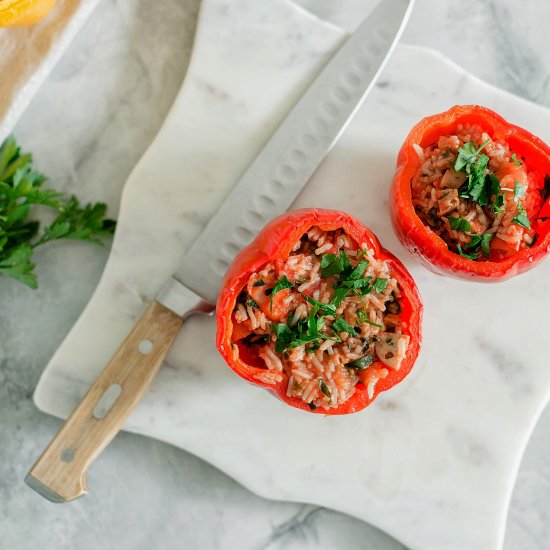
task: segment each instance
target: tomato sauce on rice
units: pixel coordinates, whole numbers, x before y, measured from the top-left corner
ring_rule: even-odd
[[[541,190],[545,187],[540,175],[530,171],[524,160],[517,157],[504,140],[495,140],[477,125],[458,125],[456,134],[440,136],[438,142],[422,147],[415,143],[414,147],[422,163],[411,182],[412,201],[419,218],[448,244],[450,249],[467,258],[478,261],[498,261],[508,257],[523,248],[532,246],[536,237],[530,226],[541,206]]]
[[[407,328],[399,316],[401,292],[398,282],[393,278],[388,262],[376,259],[366,243],[361,248],[341,230],[325,231],[313,226],[294,246],[288,258],[267,264],[262,270],[252,274],[237,301],[232,315],[234,326],[233,337],[240,342],[238,354],[265,369],[253,377],[261,382],[273,385],[287,379],[287,396],[300,398],[312,408],[334,409],[352,397],[359,382],[365,385],[371,398],[378,380],[386,378],[390,369],[399,370],[411,338],[402,332]]]

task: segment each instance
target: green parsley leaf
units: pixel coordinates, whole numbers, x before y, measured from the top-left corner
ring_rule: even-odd
[[[247,301],[247,305],[255,309],[259,309],[259,305],[257,303],[253,298],[249,297],[248,297]]]
[[[462,248],[460,244],[457,244],[457,250],[459,254],[463,257],[471,260],[475,260],[478,259],[478,255],[477,253],[473,254],[468,254],[464,252],[463,252]]]
[[[275,285],[272,289],[270,295],[270,312],[273,308],[273,296],[282,290],[290,288],[294,286],[294,283],[290,282],[286,276],[287,275],[283,275],[283,276]]]
[[[463,146],[459,148],[457,157],[454,167],[455,171],[461,171],[465,169],[469,174],[469,170],[473,164],[475,164],[478,155],[482,150],[490,141],[488,138],[477,150],[473,142],[466,142]]]
[[[521,166],[522,164],[523,163],[519,161],[515,153],[514,152],[511,156],[511,157],[513,161],[516,166]]]
[[[32,288],[37,288],[37,280],[31,259],[35,248],[48,242],[61,239],[76,239],[101,244],[103,239],[114,233],[115,224],[113,220],[105,219],[106,205],[101,203],[91,204],[81,207],[76,197],[68,197],[52,189],[42,189],[46,178],[32,169],[32,155],[22,154],[13,137],[8,137],[0,147],[0,274],[14,278]],[[55,212],[56,216],[52,223],[40,231],[40,222],[29,218],[33,215],[35,206],[47,207]]]
[[[338,274],[350,267],[350,263],[348,257],[343,250],[337,257],[335,254],[326,254],[322,256],[321,261],[321,275],[324,279],[332,275]]]
[[[471,231],[471,226],[468,220],[462,217],[449,217],[448,219],[451,229],[458,231],[467,232]]]
[[[331,392],[328,385],[327,384],[323,379],[319,379],[319,388],[324,395],[328,398],[329,398],[329,403],[332,399],[332,397]]]
[[[388,284],[389,280],[386,278],[376,278],[372,286],[372,287],[374,291],[379,293],[385,290]]]
[[[481,238],[481,248],[482,252],[485,257],[489,257],[490,251],[490,242],[494,235],[495,234],[483,234]]]
[[[490,189],[489,194],[489,196],[496,195],[498,195],[500,191],[500,182],[494,173],[489,173],[487,176],[489,180]]]
[[[473,252],[477,253],[481,249],[483,256],[488,257],[489,255],[489,244],[494,234],[488,234],[478,235],[472,234],[470,242],[465,244],[463,248],[470,250]],[[477,259],[479,255],[475,254],[475,258],[473,257],[470,259]],[[469,255],[465,255],[465,257],[469,257]],[[474,257],[474,254],[470,255]]]
[[[276,343],[275,350],[277,353],[281,353],[287,348],[294,338],[294,334],[290,327],[285,324],[282,323],[278,324],[270,324],[271,331],[275,334],[276,338]]]
[[[517,215],[512,219],[512,223],[516,224],[525,228],[530,229],[530,222],[526,212],[525,209],[519,209]]]
[[[481,236],[477,235],[470,235],[471,239],[472,240],[468,243],[464,244],[464,248],[467,249],[474,249],[478,248],[481,242]]]
[[[333,304],[336,308],[340,305],[342,301],[347,295],[350,291],[351,289],[347,287],[341,286],[336,288],[335,289],[334,294],[330,304]]]
[[[374,359],[372,355],[366,355],[364,356],[345,365],[345,366],[349,368],[353,368],[361,370],[363,370],[370,366],[373,363]]]
[[[519,182],[515,182],[514,187],[514,201],[517,201],[516,202],[525,195],[526,191],[525,187],[520,183]]]
[[[357,265],[345,278],[347,280],[356,280],[360,279],[363,275],[368,265],[368,260],[361,260]]]
[[[500,193],[498,194],[497,194],[492,204],[492,207],[495,214],[501,213],[505,210],[502,208],[504,204],[504,194]]]
[[[302,296],[311,304],[318,307],[319,310],[327,315],[335,315],[337,306],[333,303],[329,304],[325,304],[316,300],[311,297],[307,295],[303,294]]]
[[[488,156],[480,153],[490,140],[489,138],[476,150],[474,142],[467,142],[463,147],[459,148],[459,152],[454,167],[456,171],[465,171],[468,175],[468,181],[460,188],[460,196],[477,202],[482,206],[487,205],[492,194],[495,194],[496,184],[495,178],[487,177],[486,173],[489,160]]]
[[[374,326],[378,328],[383,328],[383,325],[373,322],[366,318],[365,317],[364,322],[372,326]]]
[[[463,146],[459,148],[457,158],[454,167],[455,171],[461,171],[469,165],[474,162],[477,156],[478,152],[473,142],[466,142]]]
[[[345,321],[343,317],[339,317],[334,321],[332,325],[332,329],[337,332],[346,332],[354,336],[358,335],[357,334],[354,328]]]

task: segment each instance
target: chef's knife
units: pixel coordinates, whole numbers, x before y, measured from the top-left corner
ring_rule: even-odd
[[[86,475],[90,464],[116,434],[151,382],[185,319],[193,313],[213,311],[222,276],[238,251],[249,243],[261,227],[271,218],[288,208],[337,139],[375,82],[406,24],[414,0],[382,0],[332,58],[291,111],[227,197],[216,214],[183,257],[180,266],[145,312],[107,365],[26,477],[26,483],[46,498],[55,502],[66,502],[87,493]]]

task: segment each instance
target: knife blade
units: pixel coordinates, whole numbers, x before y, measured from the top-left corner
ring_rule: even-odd
[[[374,84],[397,42],[410,15],[414,0],[382,0],[330,60],[290,112],[223,202],[218,211],[183,257],[180,266],[144,313],[110,361],[25,478],[26,484],[53,502],[66,502],[87,493],[86,473],[91,463],[114,437],[149,385],[186,318],[193,313],[212,311],[223,275],[237,252],[249,243],[261,227],[271,218],[287,209],[341,134]]]

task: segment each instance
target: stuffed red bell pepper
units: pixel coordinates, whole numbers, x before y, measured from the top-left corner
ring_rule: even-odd
[[[229,366],[242,378],[269,389],[289,405],[309,411],[326,414],[345,414],[359,411],[369,405],[380,392],[387,390],[402,380],[411,370],[420,349],[422,306],[415,282],[400,261],[380,246],[378,239],[356,219],[342,212],[317,209],[304,209],[289,212],[271,221],[250,245],[237,256],[224,278],[217,305],[217,347]]]
[[[454,106],[447,112],[425,118],[412,128],[400,151],[390,197],[392,221],[403,244],[426,261],[432,270],[462,278],[489,281],[499,281],[528,270],[545,257],[550,249],[550,147],[525,130],[509,123],[496,113],[483,106]]]

